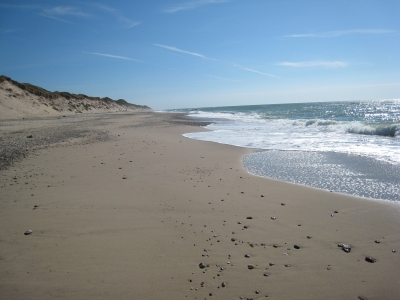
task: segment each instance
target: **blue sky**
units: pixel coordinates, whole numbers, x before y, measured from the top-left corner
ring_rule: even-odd
[[[324,101],[337,101],[400,98],[400,0],[394,0],[159,0],[125,1],[119,0],[93,2],[89,1],[27,0],[0,1],[0,73],[21,82],[28,82],[52,91],[64,91],[117,99],[122,98],[132,103],[147,105],[157,110],[176,108]]]

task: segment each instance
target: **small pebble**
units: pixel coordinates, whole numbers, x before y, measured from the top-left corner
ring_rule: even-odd
[[[251,218],[253,217],[249,216],[245,219],[253,219]]]
[[[263,276],[267,277],[269,274],[268,273],[264,273]]]
[[[204,263],[200,263],[199,266],[199,268],[203,269],[207,267],[206,266]]]
[[[375,243],[379,244],[381,242],[379,240],[375,240]]]
[[[32,234],[32,230],[26,230],[24,233],[24,235],[28,235]]]
[[[247,258],[250,258],[250,255],[248,254],[243,255]]]
[[[375,263],[376,261],[376,259],[372,257],[368,256],[365,258],[365,262],[366,261],[370,263]]]
[[[253,268],[254,270],[255,266],[251,264],[250,264],[246,267],[248,267],[248,269],[252,270]]]
[[[221,286],[224,287],[226,287],[226,283],[224,282],[222,282]]]
[[[297,244],[295,244],[294,247],[296,249],[300,249],[300,246]]]
[[[276,217],[271,217],[272,220],[276,220]]]

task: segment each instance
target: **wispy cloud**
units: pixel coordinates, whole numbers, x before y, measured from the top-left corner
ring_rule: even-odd
[[[64,18],[70,16],[84,18],[89,18],[93,17],[93,15],[82,11],[78,8],[74,7],[62,6],[58,6],[56,7],[51,8],[47,9],[44,9],[40,14],[41,16],[53,19],[59,21],[73,24],[74,23]]]
[[[57,6],[59,7],[54,7],[50,9],[46,9],[43,11],[43,15],[44,14],[52,16],[70,16],[83,17],[87,18],[88,17],[92,17],[93,15],[86,13],[82,11],[78,8],[74,7],[62,6]]]
[[[166,13],[175,13],[179,11],[191,9],[194,9],[198,7],[211,4],[215,4],[231,2],[233,0],[199,0],[197,1],[193,1],[185,2],[169,8],[164,11]]]
[[[266,73],[256,70],[241,66],[241,65],[234,64],[234,66],[238,67],[243,70],[250,72],[256,73],[262,75],[271,77],[278,78],[278,77],[272,74]]]
[[[18,31],[17,30],[11,29],[7,30],[0,31],[0,34],[6,34],[14,32]]]
[[[133,61],[142,63],[146,63],[144,61],[136,60],[138,59],[133,59],[128,57],[120,56],[109,54],[100,53],[92,52],[83,52],[85,53],[100,56],[112,58],[117,59]]]
[[[353,35],[357,34],[362,35],[379,35],[384,34],[393,33],[394,31],[383,29],[353,29],[353,30],[331,31],[319,33],[296,34],[288,35],[287,35],[283,37],[292,38],[322,38],[337,37],[347,35]]]
[[[318,67],[333,68],[346,67],[350,64],[349,63],[341,61],[309,61],[305,62],[282,62],[277,64],[277,65],[289,67],[295,67],[299,68],[304,67]]]
[[[1,4],[0,2],[0,7],[4,8],[21,9],[37,9],[41,7],[37,5],[19,5],[5,4]]]
[[[91,4],[95,7],[102,10],[107,12],[111,14],[117,18],[119,22],[121,22],[125,27],[130,28],[134,27],[141,24],[141,22],[133,20],[130,19],[124,16],[120,11],[110,7],[103,4],[94,3],[96,4]]]
[[[226,81],[227,81],[242,82],[239,80],[232,79],[221,77],[211,75],[207,75],[210,77]]]
[[[152,44],[155,46],[167,49],[172,51],[186,54],[202,58],[203,59],[210,60],[218,62],[227,63],[227,62],[222,61],[217,59],[209,58],[201,54],[180,49],[175,47],[158,44]],[[256,70],[245,67],[242,66],[237,64],[232,63],[228,63],[230,64],[243,70],[250,72],[256,73],[261,75],[266,76],[277,78],[279,78],[278,77],[272,74],[266,73]]]
[[[155,46],[167,49],[173,51],[182,53],[198,57],[205,59],[210,59],[203,55],[198,53],[186,51],[178,48],[164,45],[158,44],[152,44]]]

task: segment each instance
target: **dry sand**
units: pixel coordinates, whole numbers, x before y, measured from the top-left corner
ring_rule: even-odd
[[[243,169],[240,158],[251,150],[183,138],[180,134],[203,129],[175,119],[173,115],[148,112],[108,115],[87,120],[85,124],[97,132],[103,132],[108,138],[92,139],[85,135],[40,146],[34,145],[37,150],[0,173],[0,299],[264,299],[331,299],[400,299],[400,206],[389,202],[373,201],[251,176]],[[17,121],[1,122],[2,136],[17,132],[28,134]],[[25,128],[39,128],[37,121],[46,128],[59,124],[60,120],[25,120]],[[343,252],[337,243],[346,243],[352,247],[350,253]],[[364,261],[367,256],[376,258],[375,264]],[[62,121],[77,123],[80,119],[67,118]],[[33,234],[23,235],[29,228]]]

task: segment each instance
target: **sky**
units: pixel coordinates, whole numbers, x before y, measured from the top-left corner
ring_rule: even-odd
[[[65,1],[59,0],[0,0],[0,73],[15,80],[40,86],[50,91],[63,91],[116,99],[124,99],[131,103],[147,105],[156,110],[218,106],[311,102],[390,99],[400,99],[400,0],[161,0]]]

